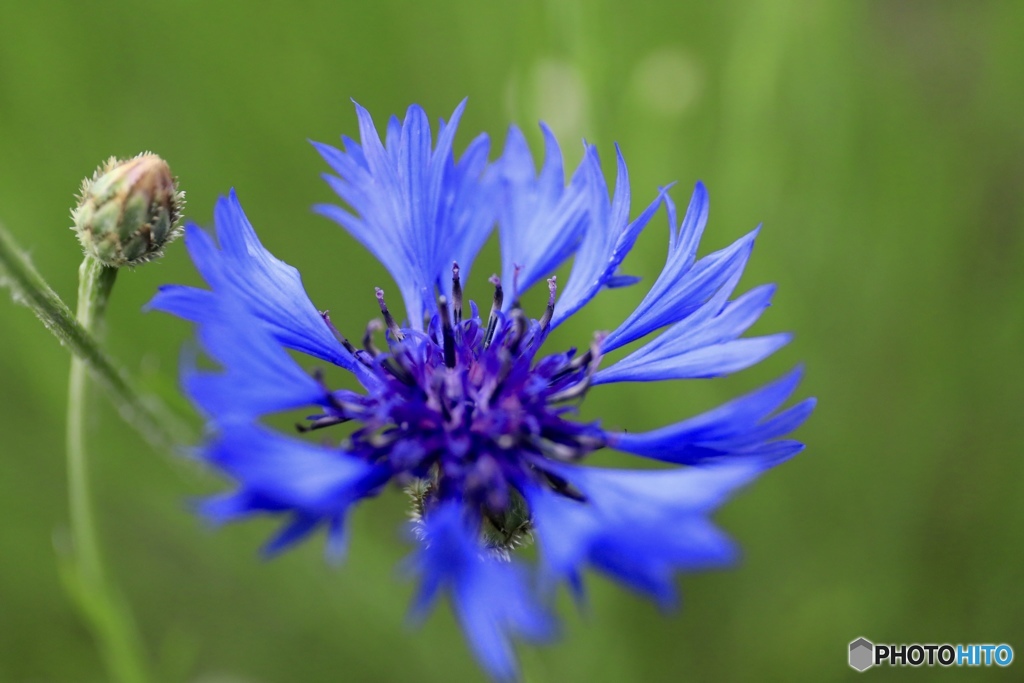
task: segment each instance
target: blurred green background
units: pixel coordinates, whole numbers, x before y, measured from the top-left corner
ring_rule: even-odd
[[[540,117],[551,123],[574,163],[584,135],[608,155],[621,142],[632,172],[635,210],[667,182],[680,181],[674,197],[683,204],[696,178],[708,182],[713,204],[703,251],[723,246],[763,221],[765,226],[742,288],[775,280],[781,289],[758,331],[795,330],[796,342],[759,367],[721,381],[602,387],[589,395],[584,414],[638,430],[678,419],[807,362],[803,394],[819,396],[819,409],[800,434],[809,449],[728,503],[717,519],[744,547],[744,561],[732,570],[682,579],[684,609],[667,617],[643,600],[592,576],[590,607],[582,617],[564,600],[565,636],[556,646],[521,650],[529,681],[826,681],[856,677],[846,662],[846,643],[861,635],[877,642],[1007,642],[1024,658],[1024,457],[1024,238],[1024,4],[996,1],[726,2],[306,2],[15,2],[0,7],[0,216],[61,295],[72,300],[80,253],[66,217],[79,183],[104,158],[152,149],[168,159],[188,193],[188,216],[207,225],[217,196],[234,185],[267,247],[302,270],[312,298],[345,328],[358,331],[375,312],[371,286],[391,281],[358,244],[308,207],[333,198],[317,175],[326,168],[306,141],[355,134],[354,97],[379,119],[419,101],[436,120],[469,96],[459,145],[482,129],[500,146],[511,121],[534,133]],[[446,607],[418,631],[403,621],[412,587],[395,568],[408,549],[398,530],[405,511],[399,493],[365,505],[353,516],[350,558],[340,570],[327,567],[315,542],[267,564],[255,556],[272,525],[259,521],[210,532],[185,509],[188,498],[219,489],[219,481],[152,450],[98,398],[92,445],[102,537],[113,572],[132,604],[163,682],[254,683],[483,680]],[[62,592],[54,559],[67,527],[63,440],[67,355],[30,314],[1,295],[0,310],[0,681],[105,681],[90,635]],[[192,333],[181,321],[139,310],[160,283],[198,281],[180,244],[161,262],[120,276],[110,323],[109,347],[155,389],[174,397],[178,355]],[[641,287],[606,294],[564,327],[559,340],[578,343],[616,324],[644,293]],[[648,228],[626,267],[649,281],[659,272],[666,245],[663,213]],[[1020,679],[1021,661],[1006,670],[957,670],[958,679]],[[871,670],[873,680],[933,677],[925,670]],[[484,299],[479,266],[470,294]]]

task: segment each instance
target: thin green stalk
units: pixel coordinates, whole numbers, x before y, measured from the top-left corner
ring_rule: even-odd
[[[106,391],[122,418],[154,446],[164,449],[172,449],[194,441],[194,433],[182,420],[155,397],[142,394],[128,376],[103,350],[90,332],[81,325],[67,306],[48,285],[7,231],[0,225],[0,284],[11,288],[15,301],[28,306],[50,332],[54,334],[88,369],[92,378]]]
[[[74,573],[72,593],[91,623],[112,679],[118,683],[145,683],[149,680],[141,647],[129,608],[105,576],[93,512],[86,445],[86,423],[88,411],[88,365],[82,357],[74,356],[70,364],[67,428],[68,481],[72,547],[72,566],[66,575]],[[96,334],[102,326],[106,306],[117,275],[117,269],[104,266],[90,256],[86,256],[79,270],[77,321],[85,332]]]
[[[69,376],[67,427],[67,448],[71,528],[76,560],[84,577],[91,582],[102,582],[103,574],[93,518],[85,444],[87,395],[88,379],[86,362],[81,358],[73,355]],[[117,269],[104,267],[92,257],[86,257],[79,270],[79,283],[77,320],[84,330],[94,332],[102,322],[108,300],[117,275]]]

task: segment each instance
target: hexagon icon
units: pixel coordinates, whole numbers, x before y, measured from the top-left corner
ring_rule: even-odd
[[[861,637],[849,643],[849,665],[861,673],[873,665],[873,643]]]

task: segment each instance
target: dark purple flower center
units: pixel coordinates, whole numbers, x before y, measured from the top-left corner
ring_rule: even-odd
[[[451,497],[480,507],[482,516],[502,532],[514,510],[523,507],[519,491],[525,482],[541,483],[567,495],[579,497],[563,480],[537,466],[546,458],[573,462],[606,444],[605,434],[596,423],[582,424],[565,418],[575,411],[573,400],[583,396],[600,359],[599,336],[588,350],[578,356],[574,350],[535,359],[549,331],[555,296],[555,278],[549,279],[549,302],[540,320],[527,318],[517,303],[502,312],[503,288],[496,277],[490,278],[496,289],[488,318],[484,321],[473,303],[465,317],[458,265],[453,266],[452,302],[442,296],[424,332],[399,327],[387,307],[382,290],[376,290],[384,321],[370,322],[360,350],[338,334],[343,343],[381,379],[382,388],[365,395],[345,390],[332,392],[330,405],[301,430],[311,430],[353,420],[361,423],[344,447],[374,463],[385,464],[397,482],[422,487],[421,511]],[[372,339],[381,328],[386,328],[387,351],[376,348]]]

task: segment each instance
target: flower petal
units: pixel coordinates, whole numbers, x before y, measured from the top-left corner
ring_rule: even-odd
[[[231,494],[215,497],[200,505],[200,512],[213,522],[220,523],[260,513],[287,514],[292,518],[264,550],[272,554],[303,538],[322,524],[329,525],[332,538],[340,535],[345,513],[352,504],[376,491],[387,479],[387,471],[338,449],[309,444],[252,424],[238,424],[218,434],[201,449],[201,457],[239,483],[239,488]],[[329,550],[338,553],[337,538],[333,538]]]
[[[538,486],[525,487],[539,542],[545,578],[550,582],[565,581],[578,587],[583,567],[588,564],[656,600],[665,608],[675,601],[674,572],[682,570],[696,570],[731,563],[737,554],[733,545],[706,517],[708,513],[725,501],[736,488],[754,479],[762,469],[760,463],[737,463],[699,468],[639,471],[588,468],[545,462],[542,467],[569,482],[586,500],[579,501]]]
[[[461,502],[447,502],[430,511],[422,523],[422,544],[409,561],[410,568],[421,577],[421,585],[413,606],[413,616],[423,617],[440,591],[446,592],[475,656],[494,679],[500,681],[516,681],[518,669],[511,640],[512,635],[534,641],[548,640],[555,635],[555,626],[548,612],[538,605],[528,586],[523,570],[519,565],[493,557],[479,542],[479,529],[467,519]]]
[[[459,264],[463,282],[468,281],[475,258],[489,237],[494,226],[499,187],[494,177],[487,174],[490,141],[488,136],[482,134],[473,140],[466,148],[456,165],[449,164],[444,201],[447,213],[446,223],[453,228],[446,237],[446,242],[438,257],[440,272],[438,276],[442,293],[450,299],[452,294],[451,266],[453,261]]]
[[[607,353],[664,326],[675,323],[694,313],[720,289],[742,273],[750,256],[758,230],[753,231],[730,246],[696,261],[694,256],[707,219],[708,207],[707,193],[702,184],[698,183],[677,236],[675,229],[675,208],[670,198],[665,197],[670,223],[669,253],[662,272],[640,304],[623,323],[603,341],[602,350]]]
[[[619,381],[656,381],[668,379],[705,378],[730,374],[755,364],[788,343],[791,338],[787,333],[748,339],[738,339],[759,317],[770,302],[775,290],[774,285],[765,285],[751,290],[734,301],[725,303],[743,271],[737,270],[712,298],[695,311],[628,356],[594,374],[593,385]]]
[[[802,376],[802,368],[798,367],[780,379],[757,390],[697,416],[650,432],[630,433],[609,433],[609,445],[619,450],[670,463],[691,465],[704,463],[710,460],[730,457],[765,458],[776,463],[781,456],[794,454],[803,446],[797,442],[780,442],[774,440],[794,430],[808,418],[815,404],[814,399],[807,399],[788,409],[769,418],[793,393]]]
[[[501,212],[499,218],[499,230],[501,241],[503,283],[511,292],[514,285],[517,295],[505,297],[504,308],[508,310],[520,294],[551,273],[572,254],[586,225],[588,192],[585,173],[577,170],[569,186],[565,184],[562,155],[556,139],[548,126],[541,124],[545,145],[544,163],[539,173],[535,173],[534,161],[525,137],[516,126],[510,127],[504,152],[496,167],[501,183]]]
[[[329,405],[329,391],[302,369],[269,332],[258,324],[253,315],[239,308],[231,308],[223,301],[207,310],[208,316],[199,326],[198,337],[205,351],[223,367],[221,372],[201,370],[186,365],[183,371],[183,384],[187,393],[211,420],[219,424],[247,422],[265,414],[314,405]]]
[[[607,185],[602,174],[599,158],[594,147],[587,146],[582,166],[587,182],[589,209],[588,223],[576,254],[567,284],[559,297],[551,324],[554,328],[584,306],[617,275],[616,271],[661,202],[662,193],[633,221],[629,221],[630,193],[628,171],[620,149],[616,144],[617,179],[613,198],[609,201]]]
[[[217,305],[217,295],[211,291],[193,287],[180,285],[162,285],[155,296],[146,306],[146,310],[158,310],[195,322],[207,319],[210,313]]]
[[[448,122],[440,126],[435,149],[431,149],[431,129],[425,114],[417,104],[410,107],[400,126],[394,120],[388,125],[387,146],[382,145],[369,113],[356,103],[361,144],[345,139],[343,151],[317,142],[313,144],[337,175],[326,177],[330,185],[353,212],[330,205],[317,205],[314,210],[339,223],[378,258],[395,280],[406,304],[409,327],[422,331],[424,314],[434,311],[434,287],[450,294],[452,260],[458,260],[462,272],[468,274],[476,255],[493,227],[495,215],[492,185],[484,172],[488,144],[486,136],[479,137],[456,164],[452,151],[454,136],[466,101],[461,102]]]
[[[244,213],[233,189],[227,197],[222,197],[215,207],[215,225],[220,249],[208,234],[194,224],[186,227],[185,241],[193,261],[215,296],[242,306],[255,317],[256,324],[266,329],[283,345],[338,365],[352,372],[367,386],[374,386],[377,381],[338,341],[306,294],[298,270],[276,258],[264,248]],[[172,286],[162,287],[146,308],[160,310],[200,323],[209,318],[214,297],[198,294],[199,290]]]

